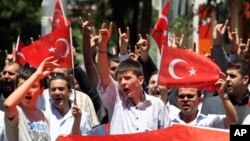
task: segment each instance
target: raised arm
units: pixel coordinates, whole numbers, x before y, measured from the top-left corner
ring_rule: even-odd
[[[80,129],[81,121],[82,114],[81,110],[77,105],[73,105],[72,108],[72,114],[74,118],[73,126],[72,127],[71,134],[76,135],[80,135],[81,133]]]
[[[237,113],[234,107],[229,98],[227,93],[225,91],[226,82],[226,78],[225,74],[221,73],[220,75],[220,79],[215,83],[216,87],[216,89],[221,99],[224,109],[226,116],[225,121],[224,119],[224,124],[225,128],[229,128],[230,124],[234,124],[237,123],[238,119]]]
[[[95,34],[92,34],[91,36],[91,31],[93,27],[91,18],[92,19],[90,14],[88,14],[88,20],[83,22],[83,21],[80,17],[79,19],[81,24],[83,39],[83,44],[82,48],[83,52],[84,63],[88,76],[94,87],[96,87],[98,83],[99,77],[98,79],[98,75],[94,61],[93,55],[94,53],[91,46],[91,40],[94,38],[96,38]],[[95,47],[95,45],[92,46]],[[95,43],[95,40],[94,41]]]
[[[34,73],[20,86],[5,100],[4,105],[5,110],[5,114],[7,118],[12,119],[17,113],[17,107],[16,107],[23,99],[26,95],[29,89],[32,87],[33,83],[34,83],[48,76],[52,71],[54,67],[59,67],[59,66],[56,62],[58,61],[53,59],[55,58],[53,57],[48,57],[43,61],[37,69],[35,73]]]
[[[103,23],[100,30],[99,31],[98,47],[99,47],[97,54],[98,59],[97,64],[97,68],[99,75],[100,83],[103,88],[106,89],[109,84],[110,84],[111,80],[109,70],[109,66],[107,52],[107,46],[108,42],[111,37],[113,28],[113,23],[111,22],[108,30],[105,26],[107,25],[104,23]]]
[[[228,62],[229,62],[228,57],[222,45],[222,41],[223,37],[225,34],[226,28],[227,30],[228,20],[226,20],[224,24],[217,24],[217,21],[215,21],[215,25],[213,31],[213,36],[212,53],[212,57],[216,63],[221,69],[224,73],[226,70],[226,66]]]

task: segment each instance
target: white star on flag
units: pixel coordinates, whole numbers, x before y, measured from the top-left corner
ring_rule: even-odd
[[[51,47],[47,50],[49,50],[49,52],[55,52],[55,49],[57,48]]]
[[[189,70],[190,76],[196,76],[196,71],[198,71],[194,68],[192,66]]]

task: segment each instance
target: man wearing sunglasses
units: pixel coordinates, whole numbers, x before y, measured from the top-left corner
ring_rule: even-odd
[[[222,103],[226,112],[226,115],[217,115],[213,114],[205,115],[201,114],[198,107],[202,100],[201,92],[202,91],[195,88],[178,88],[177,93],[177,99],[179,106],[180,110],[181,110],[177,116],[172,115],[171,118],[171,124],[179,123],[184,124],[188,124],[198,126],[209,127],[225,129],[229,127],[229,125],[237,122],[237,115],[235,110],[231,102],[225,94],[224,91],[224,86],[225,84],[221,82],[221,77],[216,83],[218,93],[220,93]]]

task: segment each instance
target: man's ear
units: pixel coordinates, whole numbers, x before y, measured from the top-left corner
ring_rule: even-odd
[[[140,82],[141,85],[143,85],[144,80],[144,76],[139,76],[138,78]]]
[[[248,75],[243,76],[243,80],[242,78],[244,84],[249,84],[250,79]]]

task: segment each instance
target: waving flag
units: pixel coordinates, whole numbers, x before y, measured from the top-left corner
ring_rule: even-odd
[[[156,42],[160,52],[161,52],[162,45],[163,46],[167,46],[168,38],[167,29],[168,31],[168,16],[169,6],[169,2],[166,2],[161,12],[161,16],[160,17],[157,21],[152,32],[152,36]]]
[[[92,141],[212,141],[229,141],[229,132],[225,130],[221,130],[212,128],[198,127],[186,125],[177,124],[167,128],[154,131],[150,131],[142,133],[129,134],[119,135],[110,135],[102,136],[98,135],[94,136],[93,135],[83,136],[75,135],[71,135],[64,137],[60,137],[56,140],[59,141],[77,141],[81,140]]]
[[[69,27],[71,23],[69,19],[66,18],[63,8],[61,1],[62,0],[57,0],[55,5],[53,18],[52,27],[52,32],[59,28],[65,27]]]
[[[23,55],[25,60],[32,66],[34,67],[38,67],[39,65],[46,57],[53,56],[57,59],[58,59],[58,63],[63,67],[66,67],[71,68],[72,66],[72,58],[71,54],[72,54],[71,48],[70,37],[69,29],[67,28],[62,28],[62,29],[54,31],[46,35],[35,41],[28,46],[20,49],[20,51]]]
[[[16,62],[22,65],[24,65],[26,63],[25,56],[28,56],[26,55],[21,51],[23,47],[24,48],[25,47],[24,43],[20,40],[20,36],[18,36],[18,37],[15,49],[14,50],[14,55],[16,59]]]
[[[162,55],[161,63],[160,67],[158,83],[161,85],[164,85],[176,87],[192,87],[197,88],[204,89],[208,91],[215,91],[215,82],[219,79],[219,75],[221,71],[219,67],[211,60],[208,58],[194,52],[182,49],[169,47],[164,47]]]

